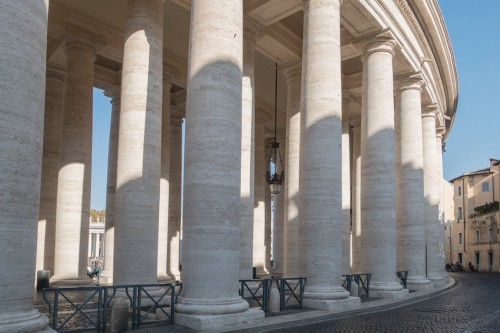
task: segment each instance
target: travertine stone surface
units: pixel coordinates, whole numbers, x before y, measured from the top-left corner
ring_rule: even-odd
[[[253,266],[256,267],[257,276],[265,276],[269,274],[268,266],[269,258],[266,258],[266,189],[268,186],[265,177],[267,167],[268,157],[265,147],[265,123],[270,119],[265,111],[257,108],[255,120],[255,166],[256,164],[254,179],[254,214],[253,237]]]
[[[180,257],[180,243],[181,221],[181,195],[182,173],[182,126],[184,114],[184,108],[175,107],[171,106],[170,121],[170,160],[169,183],[169,213],[168,236],[168,257],[167,265],[168,275],[174,279],[180,279],[182,273],[179,271]]]
[[[442,244],[443,240],[439,238],[441,235],[439,228],[441,228],[439,221],[439,207],[437,169],[436,138],[436,115],[437,105],[431,105],[424,108],[422,114],[423,147],[424,163],[424,193],[425,203],[424,207],[425,215],[425,231],[427,250],[427,277],[435,286],[439,286],[444,283],[439,254],[439,243]]]
[[[360,267],[364,272],[373,274],[369,291],[398,291],[402,289],[396,275],[396,218],[394,136],[393,63],[395,43],[391,40],[376,40],[370,42],[364,47],[363,68],[363,85],[361,125],[361,168],[362,172],[361,185],[361,228]]]
[[[184,202],[183,251],[183,289],[176,305],[176,323],[193,327],[207,324],[206,328],[217,328],[234,319],[245,320],[241,313],[248,313],[248,303],[239,296],[236,286],[239,277],[240,199],[241,126],[243,37],[243,27],[242,0],[236,1],[200,1],[192,3],[191,16],[186,122]]]
[[[36,249],[36,229],[39,211],[39,193],[41,174],[45,84],[46,76],[45,65],[47,41],[46,37],[48,2],[38,1],[20,1],[0,0],[0,57],[2,64],[0,68],[0,149],[2,156],[0,160],[0,250],[2,254],[0,258],[0,301],[0,333],[21,332],[53,332],[47,328],[48,319],[33,308],[33,292]]]
[[[347,115],[348,113],[343,110],[342,115],[342,170],[342,216],[341,229],[342,251],[342,274],[350,274],[350,235],[351,213],[351,185],[350,162],[350,128],[349,119]]]
[[[439,252],[441,263],[441,274],[447,284],[449,277],[448,273],[445,269],[445,255],[444,251],[445,231],[444,203],[443,164],[443,160],[442,156],[443,150],[443,138],[445,131],[441,126],[436,129],[436,145],[437,161],[436,159],[437,167],[436,166],[437,171],[438,197],[439,203],[438,207],[439,211],[439,221],[441,228],[439,229],[441,242],[438,244],[439,248]]]
[[[352,156],[352,221],[351,248],[351,273],[365,273],[364,269],[360,266],[361,254],[361,235],[362,231],[361,218],[361,206],[360,202],[361,196],[361,137],[361,127],[360,118],[352,120],[352,145],[353,149]]]
[[[161,144],[163,40],[163,0],[129,0],[127,6],[127,16],[124,37],[125,42],[122,72],[122,82],[117,171],[117,186],[115,198],[115,238],[113,278],[114,284],[157,283],[157,260],[160,174],[161,168]]]
[[[170,157],[169,153],[170,147],[170,99],[171,79],[164,74],[163,87],[162,123],[161,142],[161,168],[160,185],[159,208],[158,239],[158,280],[161,281],[170,280],[167,274],[168,238],[169,206],[169,161]]]
[[[264,183],[265,195],[264,203],[265,209],[265,228],[264,233],[265,255],[265,266],[267,271],[271,273],[272,266],[271,268],[272,245],[272,222],[271,220],[272,216],[271,206],[272,202],[272,197],[269,185],[266,180]],[[264,151],[266,151],[265,158],[267,164],[269,154],[270,152],[270,148],[268,148]],[[270,142],[266,141],[268,147]]]
[[[108,283],[112,283],[113,273],[114,241],[115,207],[116,176],[118,145],[118,135],[120,118],[121,90],[120,86],[114,85],[105,90],[105,95],[111,98],[112,109],[111,114],[110,133],[109,137],[108,156],[107,184],[106,199],[106,212],[105,229],[104,252],[104,269],[100,277]]]
[[[65,51],[67,59],[66,68],[66,78],[64,94],[60,160],[58,183],[54,274],[50,283],[79,284],[92,282],[87,276],[87,266],[91,181],[92,147],[92,121],[94,70],[94,64],[96,51],[90,43],[74,39],[66,42]]]
[[[57,196],[57,184],[59,167],[60,142],[62,122],[62,114],[64,87],[64,73],[58,70],[49,68],[48,67],[46,77],[45,107],[44,122],[44,130],[41,187],[40,192],[40,204],[38,220],[37,249],[36,271],[44,269],[54,273],[55,230],[56,220]]]
[[[240,234],[240,279],[252,279],[253,255],[253,231],[254,209],[254,184],[255,152],[254,148],[255,140],[255,102],[254,79],[254,54],[256,33],[251,21],[245,20],[244,25],[243,56],[242,100],[242,136],[241,159],[241,181]]]
[[[283,276],[284,270],[284,202],[286,182],[285,181],[279,194],[273,196],[274,210],[273,247],[273,253],[274,267],[272,271],[274,277]],[[280,144],[280,149],[281,157],[284,167],[284,153],[286,150],[286,133],[278,133],[277,139]],[[286,179],[286,173],[284,178]]]
[[[339,283],[341,279],[341,250],[342,199],[339,185],[342,181],[341,123],[342,111],[340,42],[340,1],[329,1],[309,0],[304,2],[304,27],[302,73],[300,165],[299,178],[300,194],[299,225],[299,262],[301,273],[308,279],[304,294],[304,299],[319,300],[348,300],[349,294]]]
[[[285,202],[284,213],[284,276],[299,276],[298,259],[298,222],[299,188],[299,162],[300,140],[300,107],[301,85],[301,78],[302,70],[301,63],[298,63],[285,69],[284,73],[286,78],[287,86],[287,115],[285,161],[285,184],[283,194]]]
[[[430,281],[425,278],[425,239],[423,181],[423,156],[421,110],[421,89],[422,81],[417,78],[404,80],[398,84],[396,103],[395,122],[396,187],[396,214],[397,236],[397,271],[408,271],[408,284],[413,285],[429,285]]]

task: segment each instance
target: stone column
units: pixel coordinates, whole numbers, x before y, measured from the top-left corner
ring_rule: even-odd
[[[264,181],[265,199],[264,201],[265,213],[264,243],[265,257],[264,262],[266,271],[270,274],[272,268],[271,266],[272,250],[272,197],[269,185],[266,180]],[[266,150],[265,159],[266,163],[263,165],[267,166],[268,159],[270,150],[269,148],[268,140],[266,140]]]
[[[254,185],[255,153],[254,142],[255,144],[255,102],[254,79],[254,52],[257,35],[254,23],[249,20],[244,20],[243,58],[242,101],[242,136],[241,159],[241,196],[240,219],[241,230],[240,231],[240,279],[252,279],[253,255],[253,231],[254,209]]]
[[[286,173],[284,191],[283,190],[284,205],[284,276],[289,277],[295,277],[300,275],[298,265],[298,222],[299,186],[299,161],[300,139],[300,107],[301,85],[301,62],[285,69],[284,73],[286,78],[287,88],[286,143],[285,152],[285,169]]]
[[[113,280],[114,236],[115,214],[116,171],[117,167],[118,139],[119,133],[120,111],[121,97],[120,99],[121,87],[117,85],[114,85],[105,90],[105,95],[110,97],[112,106],[108,152],[107,189],[106,196],[106,209],[104,253],[104,269],[101,275],[102,280],[107,283],[112,284]]]
[[[181,197],[182,175],[182,126],[184,114],[184,108],[174,107],[172,105],[170,115],[170,160],[169,183],[169,212],[168,235],[168,252],[167,265],[168,275],[173,279],[180,279],[182,273],[179,271],[180,259],[180,244],[181,222]]]
[[[170,157],[169,153],[170,149],[170,90],[172,85],[170,77],[164,72],[163,89],[162,112],[161,147],[161,167],[160,184],[159,207],[158,240],[158,281],[166,281],[170,279],[167,273],[168,269],[167,265],[168,259],[168,243],[169,205],[169,162]]]
[[[0,161],[0,251],[0,268],[0,332],[53,332],[47,328],[48,319],[33,308],[33,292],[36,251],[36,227],[39,210],[44,114],[46,49],[47,43],[47,23],[48,1],[20,1],[0,0],[0,58],[2,62],[0,69],[0,150],[2,154]]]
[[[436,287],[445,285],[441,270],[441,264],[439,256],[439,243],[444,242],[440,238],[440,225],[439,221],[438,198],[437,162],[436,145],[436,114],[437,106],[434,104],[423,109],[422,116],[423,145],[424,165],[424,192],[425,204],[424,208],[425,214],[425,230],[427,263],[427,277]]]
[[[349,298],[349,294],[340,284],[341,279],[342,247],[341,226],[342,222],[341,193],[339,189],[342,179],[341,125],[342,119],[340,38],[340,1],[305,0],[304,5],[304,26],[302,70],[300,166],[299,179],[300,192],[299,229],[299,263],[302,274],[308,278],[304,295],[304,306],[331,311],[340,311],[359,306],[359,298]]]
[[[350,239],[351,217],[351,179],[350,170],[351,166],[350,159],[350,127],[348,113],[343,108],[342,113],[342,139],[341,137],[342,163],[341,169],[342,175],[342,188],[341,186],[342,194],[342,218],[341,229],[342,251],[342,268],[341,270],[342,274],[350,274]]]
[[[284,270],[284,202],[286,182],[282,186],[281,193],[272,196],[274,211],[273,219],[274,223],[273,236],[273,255],[274,267],[272,272],[274,277],[279,277],[283,276]],[[286,133],[278,133],[277,140],[280,144],[280,155],[284,166],[284,153],[286,150]],[[278,160],[276,163],[280,163]]]
[[[241,173],[242,93],[243,26],[242,0],[236,1],[196,1],[192,3],[191,12],[190,41],[186,119],[184,203],[183,250],[183,290],[176,306],[175,323],[197,329],[215,329],[230,323],[234,324],[264,317],[262,310],[248,310],[248,303],[238,295],[240,222],[239,215],[241,205],[240,192]]]
[[[449,275],[445,268],[445,249],[444,245],[445,237],[445,228],[444,195],[444,190],[443,165],[443,161],[442,157],[443,149],[443,138],[445,131],[445,127],[438,127],[436,131],[436,140],[437,162],[437,171],[438,197],[439,203],[438,207],[439,213],[439,220],[440,228],[439,230],[441,243],[440,241],[438,245],[439,247],[439,252],[441,263],[441,274],[444,278],[444,282],[447,283],[449,279]]]
[[[423,164],[422,130],[421,113],[421,89],[422,81],[418,78],[411,78],[399,83],[397,91],[397,109],[395,113],[395,145],[396,167],[396,214],[397,236],[397,271],[408,270],[408,287],[415,290],[427,290],[432,286],[425,276],[425,236],[424,213]]]
[[[117,184],[115,200],[115,238],[113,278],[114,284],[145,284],[157,282],[157,266],[160,174],[161,170],[161,153],[163,46],[163,0],[129,0],[127,6],[127,16],[124,35],[124,57],[122,70],[121,113],[120,117],[117,171]]]
[[[257,276],[261,277],[269,275],[268,264],[269,260],[266,256],[266,189],[268,186],[265,177],[268,155],[266,154],[265,125],[269,118],[266,112],[261,109],[257,109],[255,121],[255,166],[256,164],[254,179],[254,205],[253,244],[253,266],[256,267]]]
[[[42,170],[40,196],[40,204],[38,222],[37,253],[36,270],[49,270],[52,275],[54,272],[55,231],[56,219],[57,197],[57,183],[59,168],[60,142],[62,123],[62,112],[64,88],[64,75],[61,71],[49,68],[46,75],[45,109],[44,120],[44,132],[43,147]]]
[[[396,275],[396,218],[394,136],[393,64],[395,41],[380,38],[369,42],[363,47],[363,100],[361,120],[361,168],[363,172],[361,180],[361,196],[360,200],[361,208],[361,270],[372,274],[370,289],[370,294],[390,298],[403,298],[408,292],[407,288],[403,291]]]
[[[95,48],[88,42],[75,37],[66,42],[65,51],[67,59],[66,70],[66,83],[64,93],[62,130],[61,135],[61,148],[57,198],[55,257],[54,275],[51,280],[51,284],[75,284],[90,283],[91,281],[87,276],[87,265],[90,205],[92,153],[92,135],[94,63],[96,55]]]
[[[352,126],[351,130],[352,132],[352,145],[353,149],[352,156],[352,195],[351,193],[352,201],[352,220],[351,243],[351,273],[364,273],[366,272],[360,263],[361,257],[361,237],[362,233],[361,224],[361,206],[360,202],[361,196],[361,118],[356,118],[351,120]]]

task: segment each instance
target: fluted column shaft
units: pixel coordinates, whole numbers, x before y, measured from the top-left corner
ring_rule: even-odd
[[[45,106],[42,169],[40,197],[40,204],[38,222],[37,259],[36,270],[49,270],[52,275],[54,270],[55,235],[57,200],[57,184],[59,168],[60,143],[62,124],[62,114],[64,87],[64,74],[56,70],[49,70],[48,68],[46,78]]]
[[[256,166],[254,176],[254,208],[253,237],[253,265],[256,269],[258,276],[264,276],[268,274],[268,264],[269,258],[266,258],[266,187],[268,187],[265,177],[268,155],[266,155],[265,142],[265,124],[268,119],[266,112],[262,110],[257,110],[255,121],[255,142],[254,146],[255,152],[255,164]]]
[[[179,271],[180,259],[180,244],[181,222],[181,197],[182,175],[182,127],[184,110],[177,107],[171,107],[170,120],[170,160],[169,183],[169,207],[168,238],[168,259],[167,263],[168,275],[174,279],[180,279],[182,273]]]
[[[0,149],[2,156],[0,160],[0,246],[0,268],[0,332],[50,332],[47,328],[48,319],[33,308],[33,291],[36,250],[36,226],[39,210],[42,152],[45,82],[45,66],[47,39],[47,22],[48,2],[40,1],[20,1],[0,0],[0,57],[2,64],[0,68]]]
[[[308,278],[304,298],[315,300],[335,300],[348,298],[349,294],[338,284],[341,280],[342,244],[341,232],[342,216],[341,204],[342,200],[338,185],[342,182],[341,124],[342,118],[340,36],[340,1],[329,1],[309,0],[304,2],[304,28],[302,68],[301,127],[299,184],[300,188],[299,233],[299,262],[301,273]]]
[[[250,22],[245,21],[244,37],[243,44],[243,67],[242,90],[242,136],[241,159],[241,196],[240,219],[241,230],[240,231],[240,279],[252,279],[253,255],[253,230],[254,208],[254,195],[255,145],[255,102],[254,79],[254,58],[255,40],[256,36]]]
[[[221,2],[209,1],[192,2],[191,15],[186,121],[184,203],[183,248],[183,290],[176,306],[176,320],[182,322],[183,314],[194,315],[211,315],[241,313],[248,310],[248,303],[239,296],[237,289],[227,286],[235,286],[239,277],[240,224],[239,217],[240,208],[241,154],[243,27],[242,0]]]
[[[301,64],[298,64],[284,71],[287,84],[287,113],[286,118],[287,124],[286,129],[285,166],[286,173],[284,190],[283,195],[285,201],[284,220],[284,275],[289,277],[294,276],[299,276],[298,259],[298,223],[299,187],[299,162],[300,140],[300,107],[301,85],[301,75],[302,71]]]
[[[396,212],[397,234],[397,270],[408,271],[408,283],[412,284],[425,285],[431,283],[425,277],[425,243],[423,169],[422,127],[421,116],[421,81],[417,79],[409,79],[399,84],[397,94],[397,109],[395,115],[395,145],[396,167]]]
[[[172,85],[170,77],[165,76],[163,82],[162,118],[161,149],[161,165],[160,184],[159,207],[158,240],[158,279],[163,280],[168,279],[167,271],[168,253],[168,234],[169,212],[169,162],[170,157],[169,153],[170,147],[170,90]]]
[[[424,208],[425,212],[425,231],[427,251],[427,276],[436,286],[443,282],[443,279],[440,268],[439,249],[439,243],[442,244],[443,240],[439,239],[440,235],[439,211],[438,207],[439,201],[438,194],[437,165],[436,142],[436,108],[432,106],[424,109],[422,115],[423,143],[424,165],[424,190],[425,204]]]
[[[353,149],[352,158],[352,212],[351,252],[351,273],[362,273],[367,272],[360,266],[361,254],[361,237],[362,233],[361,216],[361,206],[360,202],[361,198],[361,132],[360,119],[352,123],[352,133],[353,137],[352,142]]]
[[[370,290],[387,291],[397,291],[402,289],[396,276],[396,219],[394,136],[393,66],[392,61],[394,54],[394,45],[393,41],[377,40],[368,44],[364,47],[363,70],[363,100],[361,120],[361,168],[363,172],[361,180],[361,196],[360,200],[362,224],[361,245],[361,270],[372,273]]]
[[[95,50],[89,43],[78,41],[68,41],[65,46],[67,59],[66,70],[66,84],[64,92],[63,119],[61,138],[60,171],[58,179],[55,260],[53,283],[64,281],[64,283],[88,283],[87,268],[91,183],[92,147],[92,118]]]
[[[350,235],[351,213],[351,177],[350,170],[351,166],[350,159],[350,126],[347,112],[343,110],[342,121],[342,167],[342,222],[341,226],[342,248],[342,274],[350,274]]]
[[[124,56],[122,72],[121,111],[119,133],[117,176],[117,186],[115,200],[115,241],[113,279],[115,284],[157,283],[157,260],[159,205],[159,194],[161,167],[161,153],[163,46],[163,0],[129,0],[127,4],[127,14],[124,37]]]
[[[110,97],[112,106],[110,128],[108,152],[107,188],[106,195],[106,208],[104,254],[104,270],[101,275],[105,279],[107,283],[112,283],[113,273],[114,246],[115,204],[117,160],[118,147],[119,125],[120,121],[121,87],[116,85],[109,88],[105,91],[106,96]]]

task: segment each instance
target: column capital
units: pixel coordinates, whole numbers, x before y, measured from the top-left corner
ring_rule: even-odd
[[[173,118],[177,119],[181,119],[185,117],[185,108],[183,107],[178,106],[174,105],[170,105],[170,117]]]
[[[63,81],[65,80],[65,71],[61,68],[58,66],[47,65],[46,72],[46,77],[49,78],[55,78],[60,80]]]
[[[436,128],[436,137],[441,140],[442,140],[446,131],[445,127],[441,126],[440,126]]]
[[[249,41],[254,43],[265,35],[267,34],[267,29],[248,16],[244,14],[243,21],[243,37],[245,41]]]
[[[425,84],[423,77],[420,73],[414,73],[414,74],[395,77],[395,82],[396,90],[398,91],[413,90],[417,90],[421,92],[423,87]]]
[[[68,54],[68,50],[73,49],[79,49],[83,51],[85,51],[89,53],[93,56],[95,62],[96,56],[96,48],[91,44],[84,41],[78,40],[67,40],[65,43],[65,52],[66,56]]]
[[[436,118],[438,110],[438,105],[435,103],[431,103],[433,104],[429,104],[422,107],[422,118],[430,117],[435,118]]]
[[[350,116],[349,118],[349,121],[353,130],[355,129],[359,129],[361,125],[361,117],[358,115],[354,116]]]
[[[178,77],[181,73],[178,69],[164,62],[163,65],[163,80],[165,85],[165,82],[168,82],[168,84],[172,85],[172,83],[176,77]]]
[[[255,113],[255,119],[256,123],[263,123],[263,124],[267,123],[270,119],[271,118],[269,114],[266,110],[261,107],[257,107]]]
[[[96,52],[103,47],[106,43],[105,39],[101,36],[95,34],[87,30],[75,26],[71,26],[67,28],[68,33],[65,37],[66,50],[68,48],[67,43],[79,42],[85,45],[89,46]],[[74,44],[75,47],[78,44]]]
[[[366,56],[372,53],[381,52],[385,52],[389,53],[394,57],[396,47],[398,45],[390,30],[385,28],[385,30],[374,33],[367,36],[362,37],[354,41],[354,44],[361,48],[363,53],[362,60]]]
[[[104,95],[111,98],[111,103],[115,102],[115,101],[120,99],[121,95],[121,86],[119,85],[110,85],[104,89]]]
[[[283,71],[287,84],[292,80],[301,78],[302,72],[302,62],[301,60],[297,60],[286,64],[280,67]]]

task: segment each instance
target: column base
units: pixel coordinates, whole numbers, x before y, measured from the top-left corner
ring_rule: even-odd
[[[113,278],[112,274],[106,271],[103,271],[100,276],[100,284],[104,284],[111,285],[113,284]]]
[[[433,283],[434,287],[435,288],[439,288],[444,287],[446,283],[445,282],[444,278],[441,276],[430,276],[432,277],[428,277],[428,281],[429,280]]]
[[[57,332],[48,327],[48,318],[45,316],[40,314],[40,311],[34,309],[28,312],[21,312],[1,314],[0,317],[0,333],[20,332],[27,333],[46,333]]]
[[[175,277],[164,274],[163,275],[159,275],[157,276],[157,280],[159,284],[164,283],[171,283],[175,282]]]
[[[95,281],[89,278],[83,278],[85,279],[79,278],[60,278],[56,276],[53,276],[50,280],[50,285],[53,285],[58,287],[65,286],[89,285],[96,283],[95,282]]]
[[[331,312],[343,312],[358,309],[361,303],[359,297],[349,297],[344,299],[338,300],[331,300],[309,299],[303,299],[303,306],[307,308],[311,308],[316,309],[323,310]]]
[[[371,290],[371,287],[369,293],[371,298],[372,297],[380,297],[385,299],[394,300],[400,300],[406,298],[409,294],[409,290],[407,289],[393,290]]]
[[[174,320],[175,324],[188,327],[197,330],[210,330],[219,329],[223,327],[228,326],[243,324],[262,319],[266,316],[263,311],[259,309],[250,309],[244,312],[232,314],[208,315],[187,314],[175,312]]]
[[[417,279],[408,279],[407,282],[407,286],[409,290],[422,291],[429,291],[433,289],[434,287],[430,280],[423,278],[419,278]]]

